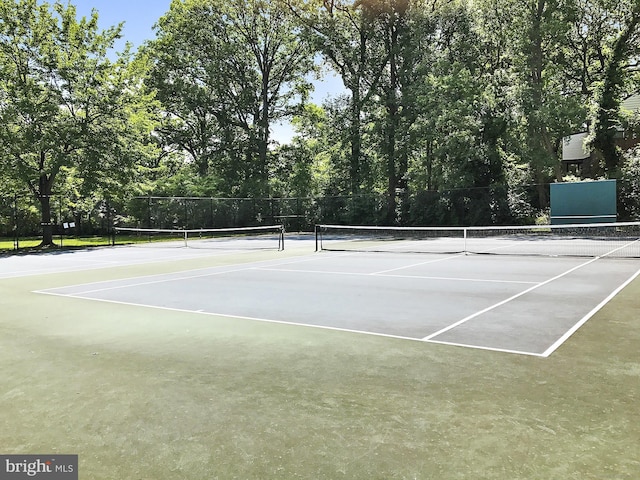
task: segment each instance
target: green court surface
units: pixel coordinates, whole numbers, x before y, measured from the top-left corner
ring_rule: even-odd
[[[0,367],[4,378],[0,395],[0,452],[78,454],[81,479],[570,479],[633,479],[640,473],[640,318],[638,307],[640,279],[634,278],[548,356],[525,355],[341,329],[308,327],[305,318],[285,323],[208,312],[210,305],[182,304],[175,308],[163,307],[168,296],[211,300],[226,282],[169,283],[166,289],[147,287],[136,302],[69,296],[69,287],[106,291],[108,282],[127,295],[136,292],[122,285],[201,271],[244,269],[241,277],[220,277],[255,289],[255,296],[245,291],[238,306],[227,298],[224,308],[256,308],[268,312],[289,311],[286,293],[298,279],[282,271],[269,273],[269,286],[250,274],[257,264],[325,260],[327,253],[311,253],[310,245],[292,243],[286,251],[245,251],[167,250],[120,247],[28,257],[0,257]],[[565,296],[560,292],[535,311],[537,317],[550,319]],[[359,278],[353,269],[322,279],[332,285],[340,277]],[[611,260],[595,279],[616,265],[637,260]],[[307,304],[309,315],[325,305]],[[492,260],[496,270],[506,269],[501,260]],[[259,289],[283,294],[271,299]]]

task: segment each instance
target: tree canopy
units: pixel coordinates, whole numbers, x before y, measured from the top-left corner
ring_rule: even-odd
[[[124,188],[131,177],[131,172],[138,162],[142,162],[154,124],[144,105],[145,99],[140,96],[139,75],[126,52],[115,60],[109,59],[108,52],[120,34],[119,25],[99,32],[97,11],[89,18],[77,19],[75,7],[57,2],[52,5],[40,4],[35,0],[17,0],[0,3],[0,152],[3,158],[0,168],[5,175],[26,186],[39,201],[42,209],[43,245],[52,244],[50,199],[56,185],[72,177],[76,188],[86,194],[97,189]]]
[[[4,0],[0,5],[0,194],[25,186],[41,204],[44,225],[51,223],[46,200],[62,183],[84,193],[108,188],[111,196],[128,191],[149,194],[244,197],[360,195],[377,194],[386,197],[384,223],[498,223],[529,220],[549,204],[544,185],[568,174],[562,163],[562,143],[572,133],[589,132],[586,146],[592,150],[598,176],[627,179],[634,156],[623,151],[618,140],[623,125],[631,133],[639,120],[620,111],[621,101],[640,92],[640,4],[635,0],[472,0],[174,0],[155,26],[156,35],[135,53],[113,53],[114,41],[122,35],[120,25],[99,29],[99,12],[78,19],[73,5],[32,0]],[[320,106],[308,103],[314,79],[328,71],[337,74],[346,89]],[[297,129],[293,141],[282,145],[273,139],[272,129],[280,121]],[[420,212],[409,203],[429,202]],[[433,193],[455,192],[444,198]],[[439,209],[431,208],[438,197]]]

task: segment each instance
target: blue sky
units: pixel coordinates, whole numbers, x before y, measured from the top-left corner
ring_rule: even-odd
[[[154,38],[153,26],[161,16],[169,10],[171,0],[74,0],[70,2],[75,5],[79,16],[90,16],[92,9],[98,10],[99,25],[102,30],[124,21],[123,34],[123,42],[128,41],[136,47],[142,44],[145,40]],[[115,48],[119,51],[123,45],[119,45]]]
[[[135,48],[139,46],[146,40],[153,39],[155,35],[153,26],[169,9],[172,0],[70,0],[76,6],[78,16],[90,16],[92,9],[98,10],[98,22],[100,29],[105,29],[118,24],[124,22],[122,33],[124,38],[116,45],[116,51],[122,50],[125,42],[130,42]],[[316,90],[312,96],[312,101],[319,104],[329,97],[344,93],[344,88],[340,79],[334,76],[329,75],[322,81],[314,82]],[[272,130],[273,138],[282,143],[288,142],[294,133],[288,124],[274,126]]]

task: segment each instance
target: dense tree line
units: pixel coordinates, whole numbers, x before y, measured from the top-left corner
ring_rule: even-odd
[[[382,194],[386,199],[385,223],[411,221],[407,200],[426,192],[467,189],[458,206],[468,214],[427,219],[431,221],[475,223],[509,222],[518,203],[518,186],[537,185],[535,208],[544,208],[548,201],[544,184],[562,179],[561,144],[569,134],[589,129],[588,143],[600,160],[602,177],[635,179],[638,160],[616,147],[615,136],[619,124],[636,130],[638,121],[619,109],[621,100],[640,90],[640,2],[634,0],[175,0],[156,24],[155,35],[134,55],[127,50],[115,55],[112,45],[121,34],[120,26],[99,30],[99,13],[78,20],[74,5],[30,0],[0,0],[0,194],[27,187],[42,205],[43,224],[51,223],[47,205],[50,193],[66,190],[85,195],[107,192],[112,198],[129,194],[201,195],[225,197],[265,197]],[[346,91],[318,106],[308,102],[313,80],[327,71],[337,72]],[[280,146],[270,135],[274,123],[289,121],[297,131],[292,142]]]

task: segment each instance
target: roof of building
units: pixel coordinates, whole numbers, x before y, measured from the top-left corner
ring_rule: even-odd
[[[562,161],[582,160],[588,158],[590,154],[589,150],[585,147],[585,142],[588,132],[580,132],[565,138],[563,143],[562,156]],[[640,94],[634,94],[627,98],[621,102],[621,109],[630,112],[640,112]]]
[[[583,132],[572,135],[566,138],[563,143],[562,156],[562,161],[579,160],[588,158],[590,154],[589,149],[586,147],[585,142],[588,132]]]
[[[640,112],[640,94],[636,94],[629,97],[621,102],[621,108],[624,110]]]

